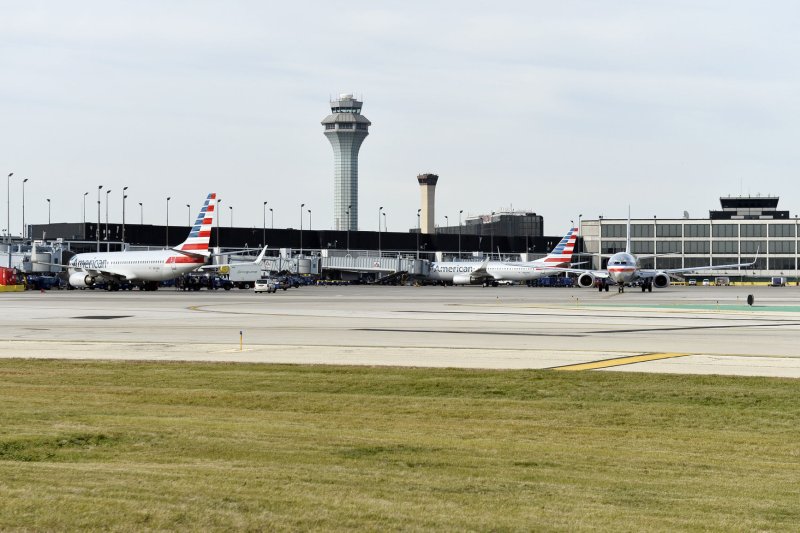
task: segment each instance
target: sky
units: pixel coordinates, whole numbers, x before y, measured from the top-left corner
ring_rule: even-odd
[[[414,228],[420,201],[417,173],[438,173],[436,223],[455,225],[461,209],[465,217],[504,209],[529,210],[544,216],[545,235],[561,235],[576,218],[624,218],[630,204],[632,217],[705,217],[723,195],[776,194],[793,216],[800,207],[800,150],[800,33],[800,3],[788,1],[478,1],[401,2],[397,1],[299,2],[227,1],[0,1],[0,173],[10,174],[11,231],[22,233],[22,180],[25,179],[25,222],[47,223],[49,197],[51,222],[81,222],[85,191],[88,221],[97,219],[97,187],[103,184],[103,221],[107,197],[111,222],[122,220],[122,187],[127,186],[127,221],[144,223],[165,224],[168,204],[170,224],[187,224],[209,191],[222,197],[222,225],[262,227],[265,200],[273,211],[275,227],[300,227],[300,203],[311,209],[313,230],[333,227],[333,153],[319,122],[329,113],[329,98],[345,92],[364,98],[363,113],[373,123],[359,155],[359,229],[377,230],[379,207],[383,206],[389,232]],[[6,194],[3,188],[0,225],[6,229]]]

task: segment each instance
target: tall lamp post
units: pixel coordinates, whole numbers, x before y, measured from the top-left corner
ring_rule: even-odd
[[[100,184],[98,187],[97,212],[97,225],[96,230],[97,248],[97,252],[100,252],[100,237],[101,215],[101,191],[104,187]]]
[[[303,234],[303,209],[305,205],[304,203],[301,203],[300,208],[300,254],[302,257],[303,249],[303,238],[302,240]]]
[[[269,209],[271,216],[271,229],[274,229],[274,213],[273,208],[269,208]],[[265,245],[266,247],[266,242]]]
[[[384,210],[383,214],[384,224],[384,232],[388,232],[387,219],[387,214]]]
[[[140,225],[143,225],[143,204],[142,202],[138,202],[138,204],[140,208]]]
[[[268,203],[269,202],[265,201],[263,203],[263,217],[262,238],[262,245],[266,247],[266,207]]]
[[[421,231],[420,218],[421,208],[417,210],[417,216],[418,222],[416,236],[416,258],[419,259],[419,235]]]
[[[462,227],[461,218],[463,211],[464,210],[459,210],[459,225],[458,242],[458,246],[459,260],[461,257],[461,239]]]
[[[347,225],[347,251],[349,255],[350,247],[350,214],[352,206],[353,205],[348,205],[347,211],[347,218],[348,222]]]
[[[90,193],[86,192],[83,195],[83,211],[82,209],[83,217],[83,223],[85,227],[86,219],[86,196]]]
[[[383,206],[380,206],[378,212],[378,246],[379,258],[381,255],[381,216],[383,208]]]
[[[233,206],[229,206],[230,218],[230,227],[233,228]]]
[[[105,240],[108,241],[109,239],[109,227],[108,229],[109,223],[109,194],[113,191],[109,190],[106,190],[106,202],[105,225]]]
[[[495,212],[491,212],[491,218],[490,222],[491,226],[490,250],[490,259],[492,256],[494,248],[493,246],[494,228],[494,218]]]
[[[169,247],[169,202],[171,198],[172,197],[167,197],[166,200],[166,230],[165,243],[167,250]]]
[[[28,178],[25,178],[22,183],[22,236],[24,240],[27,236],[25,221],[25,184],[28,180]]]
[[[189,227],[192,228],[193,226],[191,216],[191,208],[190,204],[186,204],[187,209],[188,223]]]
[[[7,236],[9,245],[11,241],[10,218],[10,180],[14,173],[12,172],[8,174],[7,181]],[[11,258],[10,247],[9,250],[9,269],[11,264]]]
[[[51,222],[51,200],[52,199],[48,198],[45,200],[47,201],[48,209],[48,226]]]
[[[222,200],[218,198],[216,204],[216,214],[217,232],[217,236],[216,243],[217,247],[221,247],[219,230],[220,226],[220,220],[221,216],[219,211]]]
[[[126,202],[127,196],[126,192],[129,187],[125,186],[122,191],[122,236],[121,240],[124,246],[125,240],[125,228]]]

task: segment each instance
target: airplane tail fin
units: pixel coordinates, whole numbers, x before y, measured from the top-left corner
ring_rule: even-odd
[[[567,233],[548,255],[541,259],[534,261],[537,263],[544,263],[550,265],[556,265],[566,263],[570,263],[572,258],[577,238],[578,228],[571,228]]]
[[[184,242],[176,246],[174,250],[185,252],[192,254],[207,256],[209,255],[209,244],[213,225],[216,214],[215,210],[216,206],[216,193],[210,193],[207,197],[187,238]]]
[[[625,252],[629,254],[631,253],[631,225],[630,206],[628,206],[628,213],[626,241],[626,247]]]

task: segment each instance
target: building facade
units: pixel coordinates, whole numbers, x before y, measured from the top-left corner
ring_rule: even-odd
[[[722,210],[710,211],[707,219],[680,218],[676,219],[631,219],[631,252],[641,256],[656,256],[640,260],[643,267],[661,269],[744,263],[756,260],[756,264],[746,269],[747,274],[759,277],[781,276],[796,277],[798,264],[798,217],[791,218],[788,211],[777,211],[777,197],[731,197],[721,198]],[[580,227],[586,252],[594,254],[611,254],[625,250],[627,231],[627,219],[614,219],[600,218],[596,220],[583,220]],[[599,260],[596,256],[593,260],[594,268],[605,268],[607,257]],[[743,274],[740,268],[733,271],[711,271],[720,275]]]

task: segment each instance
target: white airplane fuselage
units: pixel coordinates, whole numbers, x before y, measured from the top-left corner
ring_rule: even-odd
[[[617,284],[620,285],[631,283],[639,279],[639,266],[637,258],[631,254],[626,252],[620,252],[611,256],[608,261],[607,267],[608,273],[608,277]]]
[[[130,281],[150,281],[157,282],[171,279],[192,271],[205,264],[205,260],[201,257],[185,255],[171,250],[154,250],[152,251],[134,251],[87,253],[77,254],[69,260],[68,268],[71,284],[81,286],[77,277],[87,277],[94,281],[113,280],[115,276]],[[101,271],[110,273],[112,275],[93,274],[92,271]],[[84,282],[83,285],[92,285]]]
[[[524,281],[537,279],[545,275],[554,275],[553,272],[535,266],[534,262],[528,263],[508,263],[497,261],[489,261],[484,270],[497,281]],[[429,279],[446,282],[453,282],[455,277],[468,275],[481,266],[481,262],[436,262],[431,264]]]

